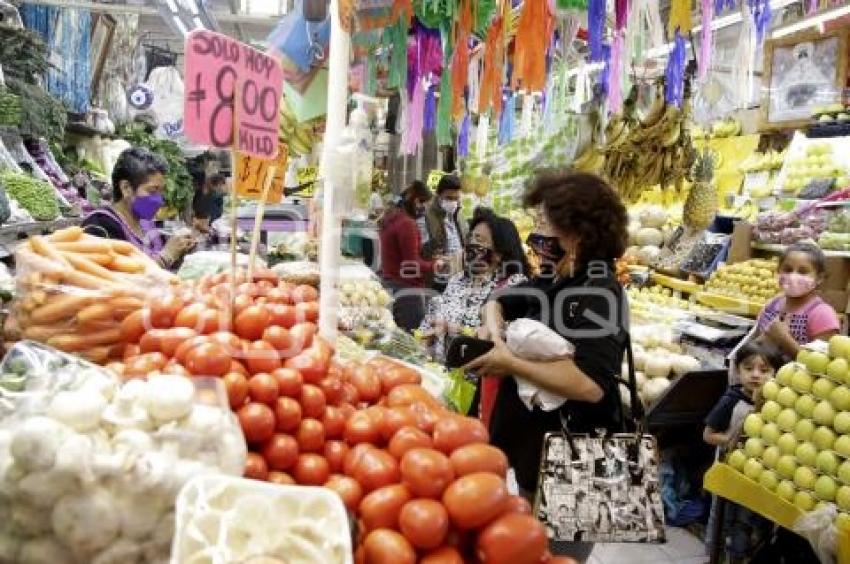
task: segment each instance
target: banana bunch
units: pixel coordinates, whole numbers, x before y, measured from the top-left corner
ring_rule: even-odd
[[[279,135],[280,141],[288,146],[291,153],[298,155],[309,155],[312,151],[313,146],[317,140],[316,136],[310,123],[300,123],[284,97],[280,104],[280,118]]]
[[[732,210],[731,215],[748,221],[749,222],[754,224],[759,213],[759,208],[752,200],[748,199],[740,205]]]

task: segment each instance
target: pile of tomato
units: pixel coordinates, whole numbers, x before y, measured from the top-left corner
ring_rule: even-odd
[[[316,335],[317,293],[313,287],[289,285],[265,271],[238,279],[236,298],[231,297],[233,284],[223,275],[205,278],[193,285],[176,288],[127,318],[121,328],[126,344],[123,361],[110,367],[127,378],[159,372],[221,377],[250,449],[244,476],[278,483],[323,486],[334,490],[357,519],[357,564],[448,564],[470,562],[501,564],[528,564],[569,562],[548,554],[545,528],[531,515],[531,507],[523,498],[509,494],[504,479],[509,465],[503,452],[488,444],[488,433],[480,421],[449,412],[421,386],[418,372],[383,356],[365,363],[341,363],[333,358],[333,349]]]

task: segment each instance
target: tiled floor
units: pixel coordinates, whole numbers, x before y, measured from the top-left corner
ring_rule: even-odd
[[[629,543],[606,543],[596,544],[587,564],[705,564],[709,560],[702,541],[687,531],[681,528],[667,527],[667,543],[658,545],[652,545]]]

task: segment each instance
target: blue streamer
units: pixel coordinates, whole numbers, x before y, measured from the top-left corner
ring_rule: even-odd
[[[607,44],[602,44],[602,58],[599,60],[604,61],[604,66],[603,71],[599,74],[600,78],[599,85],[601,92],[607,95],[609,89],[611,68],[610,64],[611,52],[611,46]]]
[[[469,141],[470,119],[468,111],[464,116],[458,135],[458,139],[457,143],[458,149],[458,156],[465,157],[469,154]]]
[[[734,10],[735,6],[735,0],[715,0],[715,16],[720,14],[725,9]]]
[[[437,115],[437,102],[434,87],[430,87],[426,94],[423,122],[423,127],[425,132],[432,132],[436,129]]]
[[[757,33],[757,43],[762,44],[771,20],[771,9],[769,0],[748,0],[748,6],[753,17]]]
[[[515,97],[513,92],[508,92],[507,96],[503,105],[502,114],[500,118],[499,135],[499,144],[504,145],[508,143],[513,139],[514,133],[514,126],[516,109],[515,106]]]
[[[606,0],[589,0],[588,5],[588,40],[590,52],[590,61],[594,62],[603,60],[604,56],[604,51],[603,42],[605,30],[606,8]]]
[[[684,90],[684,79],[686,60],[686,47],[684,38],[677,29],[675,34],[674,47],[669,56],[667,67],[665,73],[665,100],[670,104],[680,106],[683,100]]]

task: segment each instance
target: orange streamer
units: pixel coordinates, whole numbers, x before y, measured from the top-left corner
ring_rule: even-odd
[[[498,17],[491,26],[485,39],[485,53],[483,59],[483,66],[479,104],[480,113],[486,113],[493,105],[493,109],[501,99],[502,80],[504,65],[504,57],[503,18]],[[499,112],[501,104],[499,104]]]
[[[406,17],[408,18],[408,22],[412,22],[413,14],[413,9],[412,0],[394,0],[391,13],[390,20],[392,22],[396,22],[406,10]]]
[[[455,50],[451,72],[452,88],[452,114],[455,119],[462,118],[465,110],[464,97],[465,90],[467,85],[470,59],[469,40],[472,30],[472,12],[470,0],[464,0],[461,7],[460,16],[456,27]]]
[[[547,0],[525,0],[517,27],[514,51],[514,65],[513,84],[515,88],[520,88],[530,91],[544,91],[546,82],[546,52],[554,29],[552,17],[548,9]]]

